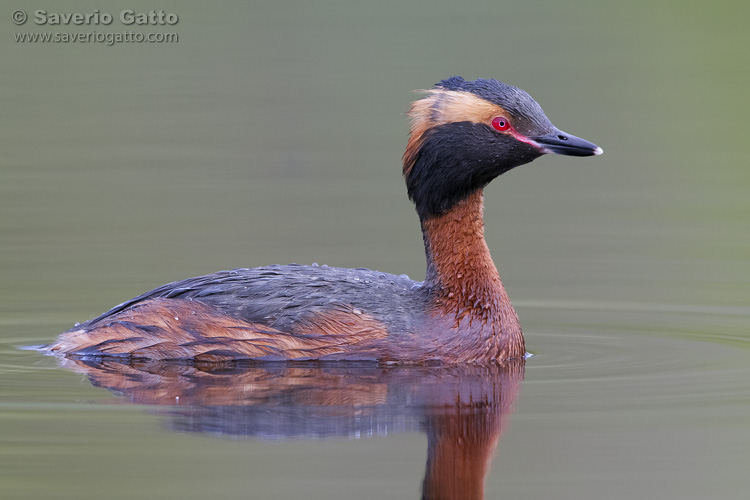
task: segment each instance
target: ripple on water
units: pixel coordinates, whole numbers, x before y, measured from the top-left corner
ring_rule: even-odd
[[[609,308],[601,304],[536,304],[531,307],[539,324],[526,328],[527,346],[534,355],[528,362],[524,392],[541,391],[545,398],[559,399],[562,407],[592,406],[595,400],[600,407],[605,401],[609,408],[648,408],[716,403],[728,405],[750,400],[750,343],[750,311],[735,309],[702,310],[695,308],[644,306],[619,304]]]

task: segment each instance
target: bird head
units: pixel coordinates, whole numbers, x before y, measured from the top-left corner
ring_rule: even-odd
[[[426,91],[427,95],[413,103],[409,113],[412,123],[409,140],[403,158],[403,170],[409,195],[422,218],[440,215],[475,191],[484,187],[496,177],[517,166],[530,162],[544,154],[550,153],[577,156],[601,155],[602,149],[594,144],[559,130],[552,124],[536,101],[523,90],[492,79],[465,80],[457,75],[439,83],[432,89]]]

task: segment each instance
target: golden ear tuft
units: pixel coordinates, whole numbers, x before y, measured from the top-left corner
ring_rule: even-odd
[[[429,130],[440,125],[458,122],[491,123],[492,119],[498,116],[509,116],[508,112],[500,106],[490,102],[470,92],[450,90],[438,88],[427,90],[418,90],[429,95],[413,102],[408,113],[411,120],[411,128],[406,150],[403,156],[403,173],[406,177],[415,163],[422,145]]]

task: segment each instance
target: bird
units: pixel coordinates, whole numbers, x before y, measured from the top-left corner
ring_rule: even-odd
[[[526,91],[494,79],[467,80],[455,75],[436,84],[413,102],[409,111],[411,126],[402,162],[406,189],[420,220],[426,258],[425,280],[421,282],[397,275],[368,270],[293,264],[228,270],[163,285],[116,306],[100,316],[72,327],[46,348],[50,353],[64,358],[199,362],[313,362],[358,361],[382,364],[423,364],[498,363],[527,356],[521,325],[494,264],[484,237],[483,190],[492,180],[506,172],[546,154],[595,157],[604,151],[597,145],[557,129],[538,104]]]

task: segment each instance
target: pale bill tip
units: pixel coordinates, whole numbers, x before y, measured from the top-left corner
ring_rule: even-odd
[[[593,155],[599,155],[603,154],[603,149],[601,147],[597,147],[594,151]]]

